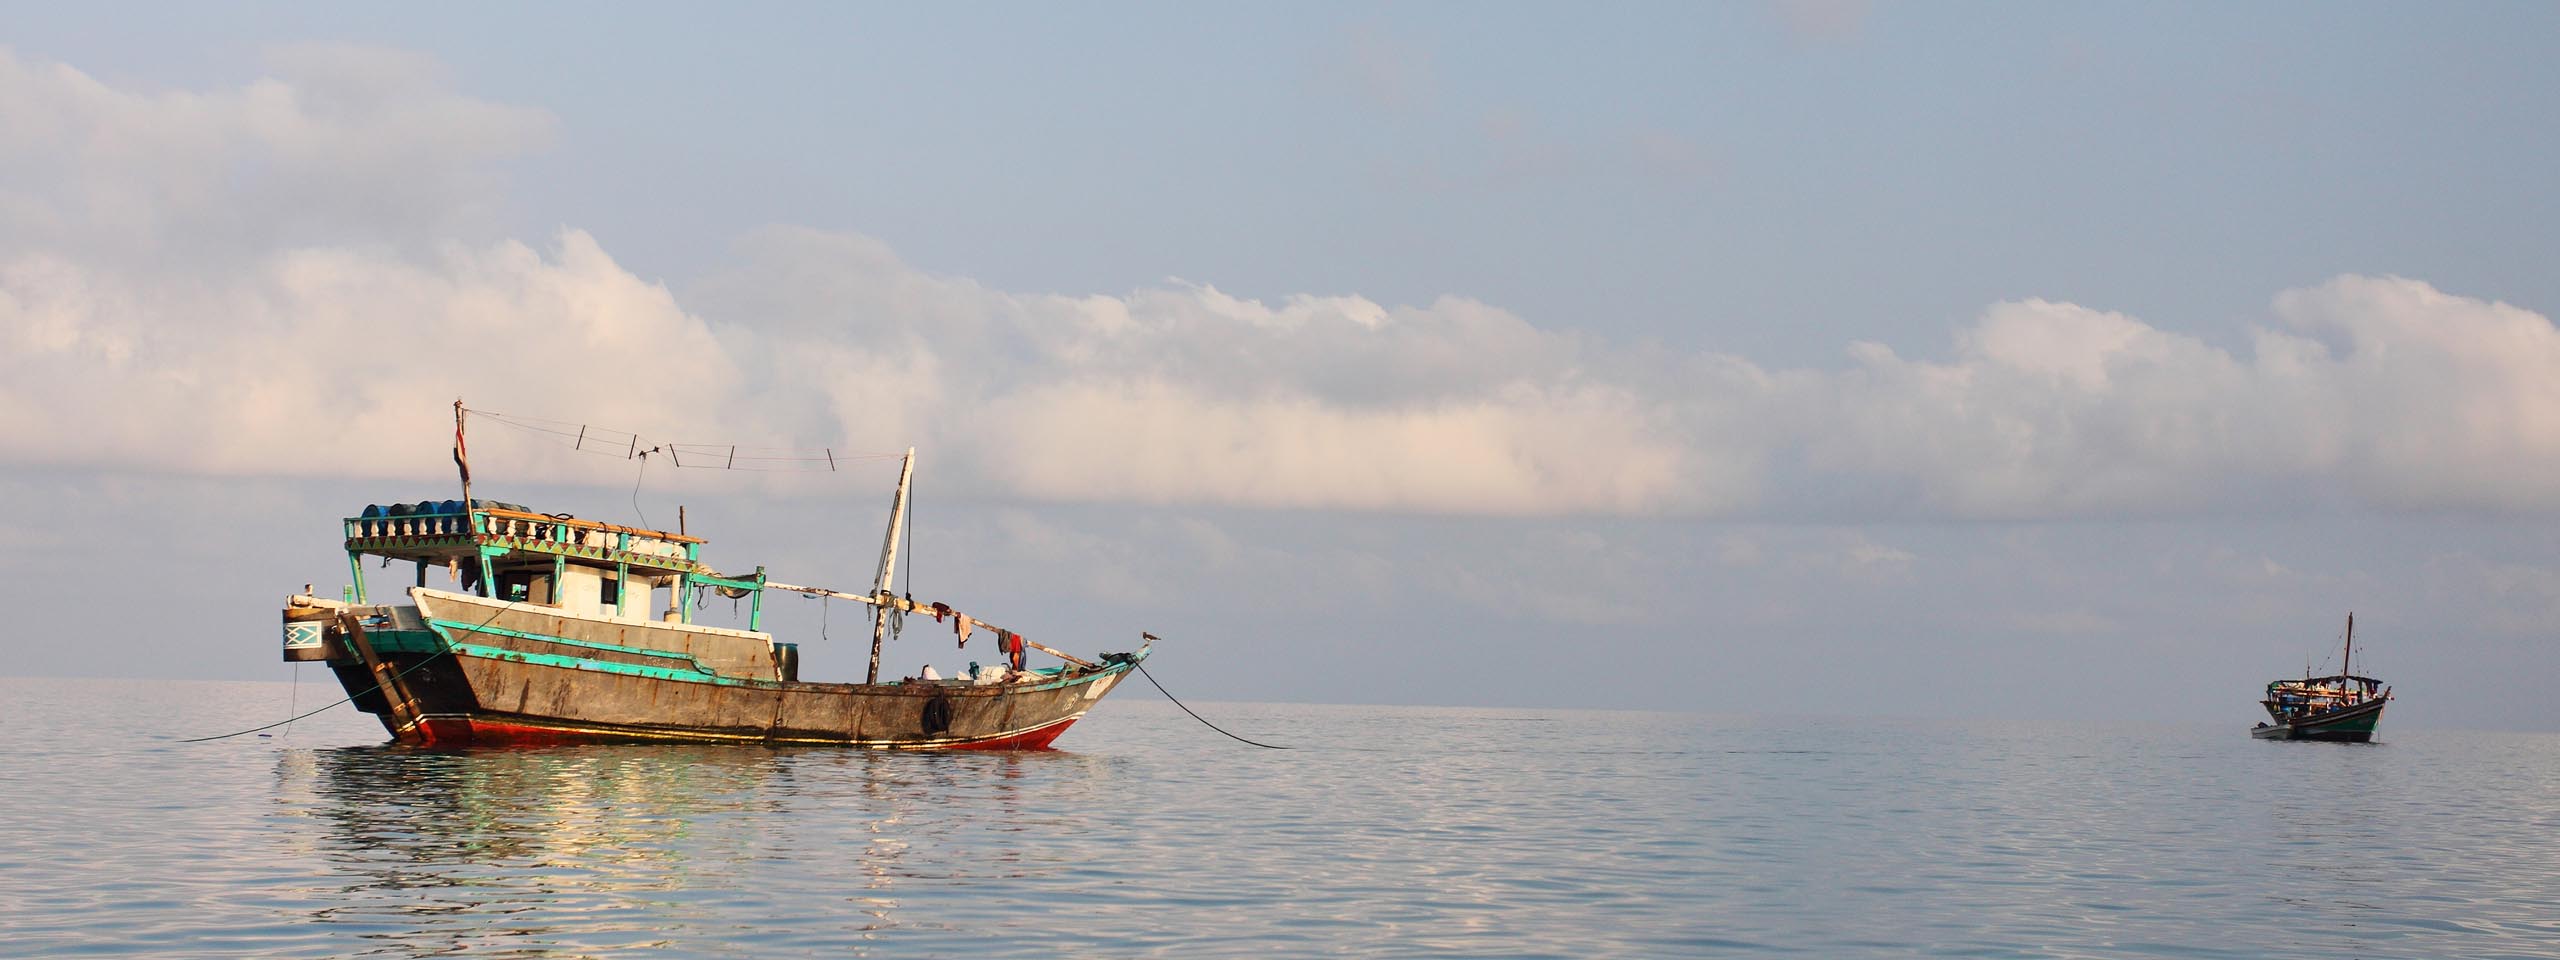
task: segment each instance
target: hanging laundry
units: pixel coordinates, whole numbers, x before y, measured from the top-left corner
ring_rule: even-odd
[[[958,640],[958,646],[964,649],[975,627],[974,623],[971,617],[965,614],[955,614],[956,619],[955,628]]]
[[[936,623],[943,622],[946,616],[955,612],[945,602],[934,602],[932,606]]]

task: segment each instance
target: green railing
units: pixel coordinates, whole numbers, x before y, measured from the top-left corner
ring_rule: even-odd
[[[699,571],[699,541],[682,535],[662,535],[590,521],[534,515],[520,508],[478,506],[465,511],[457,501],[396,505],[342,520],[353,578],[352,597],[358,602],[368,602],[361,557],[380,552],[385,540],[475,540],[482,583],[495,583],[492,561],[516,553],[518,548],[485,542],[485,537],[552,546],[540,552],[553,554],[554,584],[561,582],[569,556],[614,563],[617,579],[628,584],[631,563],[678,568],[675,603],[680,622],[691,623],[691,606],[684,593],[699,586],[741,592],[752,598],[748,630],[760,630],[762,601],[768,577],[760,565],[750,577],[727,577]],[[680,548],[680,555],[634,550],[635,542],[653,542]],[[439,509],[448,502],[454,509]]]

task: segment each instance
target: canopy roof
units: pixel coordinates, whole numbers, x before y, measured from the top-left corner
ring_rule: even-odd
[[[2342,674],[2298,679],[2279,679],[2269,683],[2270,688],[2285,686],[2314,686],[2352,682],[2369,687],[2378,686],[2385,682],[2375,678],[2357,675],[2346,675]]]
[[[622,564],[642,574],[709,573],[697,560],[697,546],[707,541],[681,534],[534,512],[518,504],[474,500],[468,510],[457,500],[367,506],[359,515],[343,521],[348,552],[428,563],[445,563],[518,553],[562,557],[602,564]]]

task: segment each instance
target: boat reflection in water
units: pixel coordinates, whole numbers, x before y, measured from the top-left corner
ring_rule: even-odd
[[[321,829],[291,831],[306,839],[308,856],[348,879],[310,918],[333,937],[358,936],[397,956],[450,952],[549,955],[695,944],[715,953],[858,943],[897,926],[901,889],[909,882],[1024,875],[1044,865],[1025,862],[1018,831],[1056,826],[1022,809],[1021,780],[1028,771],[1075,781],[1101,771],[1103,762],[1065,753],[912,754],[701,746],[590,745],[537,750],[441,751],[393,745],[285,753],[277,765],[278,797],[289,814],[322,820]],[[743,930],[741,919],[773,918]]]

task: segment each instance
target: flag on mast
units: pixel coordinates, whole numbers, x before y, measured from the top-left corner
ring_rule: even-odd
[[[467,491],[470,479],[464,433],[464,408],[458,399],[455,404],[455,413],[456,427],[453,446],[453,458],[457,466],[461,481]]]

